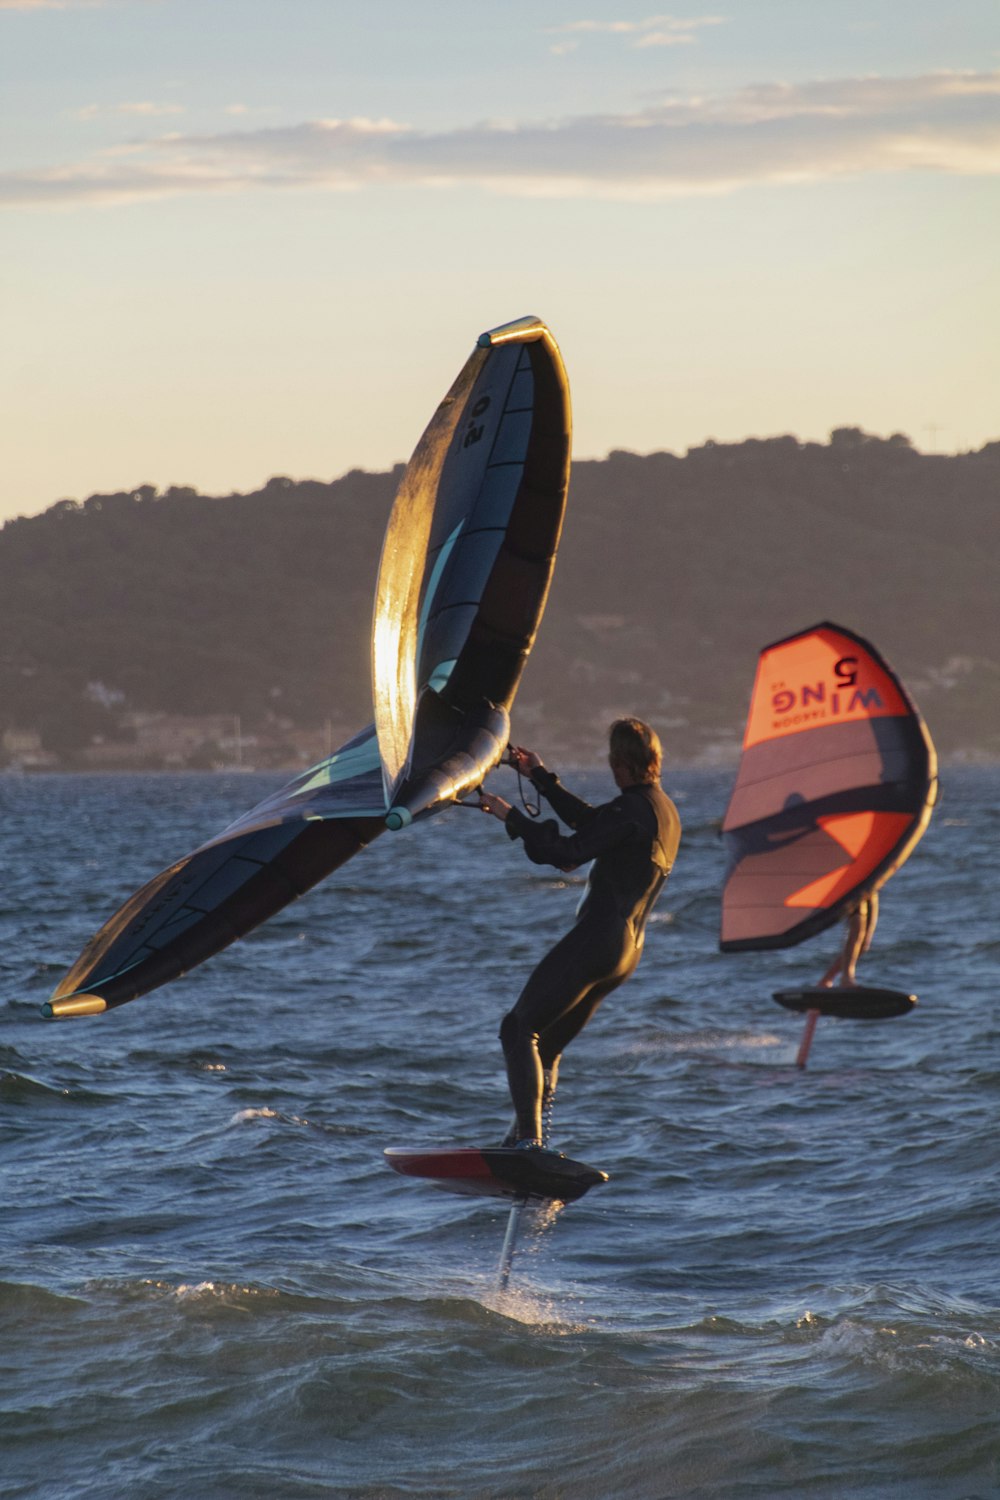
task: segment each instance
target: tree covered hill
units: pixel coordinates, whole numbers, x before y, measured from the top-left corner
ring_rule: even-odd
[[[759,646],[826,617],[869,636],[905,677],[942,752],[1000,756],[1000,442],[961,456],[921,455],[900,435],[884,440],[840,428],[825,445],[785,437],[642,456],[621,452],[574,464],[564,533],[548,610],[515,707],[515,734],[565,759],[598,755],[607,721],[619,711],[635,711],[655,723],[678,758],[717,758],[736,750]],[[0,729],[36,729],[66,765],[96,736],[114,739],[125,709],[196,715],[238,714],[248,730],[279,722],[349,734],[369,720],[369,626],[382,535],[400,469],[388,474],[353,472],[329,484],[275,478],[254,494],[207,497],[188,489],[131,491],[57,503],[42,515],[9,522],[0,532]]]

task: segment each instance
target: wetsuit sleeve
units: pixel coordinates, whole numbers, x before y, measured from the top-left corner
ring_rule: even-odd
[[[595,817],[598,810],[584,800],[567,790],[561,783],[557,774],[539,766],[532,772],[531,779],[533,785],[547,800],[560,819],[572,829],[577,830],[583,827]]]
[[[509,838],[523,840],[528,858],[534,863],[552,865],[561,870],[568,871],[588,862],[627,841],[636,832],[636,826],[616,801],[597,809],[589,809],[593,814],[585,829],[567,836],[561,835],[555,820],[550,819],[540,824],[534,823],[516,808],[512,808],[504,821]]]

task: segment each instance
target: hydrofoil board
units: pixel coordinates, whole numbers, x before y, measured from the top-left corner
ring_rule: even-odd
[[[491,1196],[524,1201],[576,1201],[592,1187],[608,1181],[607,1173],[557,1152],[547,1150],[527,1151],[504,1147],[399,1147],[384,1149],[387,1162],[397,1173],[424,1179],[441,1188],[462,1194]]]
[[[859,986],[854,988],[843,987],[835,988],[814,987],[774,992],[773,999],[784,1008],[801,1013],[813,1010],[825,1016],[848,1019],[876,1020],[890,1018],[908,1014],[918,1002],[916,996],[887,988]]]

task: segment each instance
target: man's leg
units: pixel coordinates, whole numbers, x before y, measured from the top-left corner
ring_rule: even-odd
[[[867,926],[867,903],[863,902],[852,914],[849,921],[843,953],[841,987],[858,987],[855,975],[856,964],[862,950]]]
[[[638,959],[638,952],[623,952],[620,935],[593,934],[582,924],[574,928],[545,956],[530,976],[519,999],[502,1023],[500,1034],[506,1060],[509,1086],[516,1113],[516,1132],[519,1139],[542,1139],[542,1104],[547,1070],[551,1093],[561,1051],[589,1019],[600,1000],[628,976]]]

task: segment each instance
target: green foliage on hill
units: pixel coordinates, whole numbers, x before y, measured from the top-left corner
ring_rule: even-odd
[[[598,754],[607,719],[625,709],[650,717],[678,757],[701,756],[738,741],[758,647],[803,626],[828,617],[870,636],[910,685],[942,750],[1000,755],[1000,655],[996,610],[1000,587],[1000,442],[961,456],[920,455],[902,435],[883,440],[842,428],[825,444],[801,444],[791,437],[697,448],[685,456],[620,454],[574,465],[565,530],[549,607],[515,710],[519,738],[577,757]],[[352,730],[369,720],[369,625],[381,540],[399,473],[351,473],[330,484],[275,478],[255,493],[213,498],[185,489],[131,491],[60,502],[39,516],[11,521],[0,532],[0,728],[38,728],[47,747],[66,753],[113,729],[123,707],[191,714],[239,714],[247,729],[279,717],[307,727],[331,720]]]

